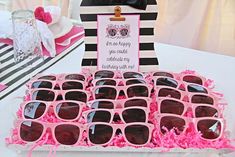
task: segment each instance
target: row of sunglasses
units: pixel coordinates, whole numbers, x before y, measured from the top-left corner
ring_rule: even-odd
[[[148,100],[141,98],[132,98],[129,100],[118,100],[119,102],[112,100],[96,100],[92,102],[92,106],[108,107],[109,109],[102,108],[89,110],[84,112],[83,116],[86,122],[85,124],[81,124],[72,121],[80,117],[82,109],[82,103],[65,101],[53,102],[53,105],[47,102],[35,102],[37,101],[25,102],[23,105],[23,120],[19,121],[17,128],[19,128],[20,139],[26,142],[36,142],[42,139],[45,134],[45,131],[49,128],[52,130],[53,137],[57,144],[70,145],[75,145],[82,140],[82,133],[86,130],[89,144],[96,145],[105,145],[111,142],[115,134],[117,129],[121,129],[123,135],[128,144],[135,146],[142,146],[148,144],[154,128],[158,130],[163,134],[165,134],[166,130],[176,129],[176,134],[183,134],[192,122],[196,131],[200,132],[202,139],[213,141],[223,137],[224,124],[222,119],[215,117],[209,117],[208,114],[212,115],[213,113],[200,108],[205,107],[199,105],[194,111],[194,118],[185,117],[181,115],[176,115],[179,113],[167,113],[171,108],[162,107],[159,115],[159,111],[153,114],[158,123],[154,125],[148,123],[149,115],[149,108],[141,106],[134,106],[139,104],[149,106]],[[53,123],[40,121],[40,118],[46,115],[50,105],[54,106],[54,113],[57,118],[65,122],[61,122]],[[122,123],[115,124],[115,115],[118,113]],[[110,109],[113,107],[121,104],[126,108]]]
[[[205,84],[205,78],[190,74],[187,74],[176,76],[172,74],[164,72],[156,72],[150,75],[152,79],[146,79],[149,75],[149,74],[144,77],[142,73],[132,72],[126,72],[121,74],[124,75],[120,78],[114,75],[117,73],[110,71],[106,71],[97,71],[93,76],[89,78],[85,76],[87,75],[77,74],[49,75],[45,76],[38,76],[32,80],[27,84],[30,90],[29,95],[31,100],[53,101],[58,100],[76,100],[81,101],[86,103],[90,98],[91,94],[93,99],[118,99],[120,93],[126,95],[124,96],[128,98],[136,96],[150,97],[152,89],[155,90],[158,97],[170,96],[179,99],[184,100],[185,96],[189,96],[192,101],[196,101],[200,99],[194,100],[199,96],[195,96],[195,93],[200,93],[202,98],[209,103],[215,103],[211,101],[217,101],[213,96],[213,92],[208,88],[202,85]],[[88,87],[92,84],[93,85],[92,92],[89,92],[84,89],[91,89]],[[182,78],[178,80],[176,78]]]
[[[143,122],[136,122],[119,124],[103,122],[96,122],[83,124],[75,122],[64,122],[50,123],[37,120],[18,120],[17,126],[20,139],[27,143],[40,141],[46,133],[49,127],[51,130],[52,136],[56,144],[69,145],[75,145],[82,141],[87,140],[88,144],[97,145],[106,145],[111,142],[116,133],[117,129],[121,130],[123,136],[127,143],[133,146],[143,146],[148,144],[152,138],[152,132],[154,128],[159,131],[163,134],[165,134],[169,128],[174,128],[177,135],[182,134],[186,132],[186,129],[191,126],[188,124],[193,124],[197,132],[201,134],[201,138],[205,140],[212,141],[216,140],[222,137],[224,128],[223,121],[222,119],[212,117],[194,118],[183,117],[170,114],[156,114],[156,118],[160,122],[155,125],[149,123]],[[82,134],[85,132],[85,135]]]

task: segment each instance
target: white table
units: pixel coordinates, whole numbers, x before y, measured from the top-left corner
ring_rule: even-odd
[[[227,128],[231,133],[232,138],[235,138],[235,124],[233,120],[232,121],[235,109],[235,58],[226,56],[220,55],[179,47],[163,44],[156,44],[157,56],[158,54],[160,65],[160,69],[178,72],[188,69],[197,71],[200,74],[214,80],[216,84],[216,90],[220,92],[224,93],[226,99],[229,105],[226,108],[225,112],[227,123]],[[14,150],[10,149],[5,146],[5,137],[9,136],[10,130],[13,126],[13,121],[15,117],[15,114],[19,106],[18,105],[22,100],[18,97],[22,97],[24,94],[26,89],[25,85],[3,99],[0,104],[0,157],[13,157],[18,156]],[[72,53],[59,62],[54,65],[43,73],[48,74],[53,73],[74,72],[78,72],[82,69],[80,68],[81,62],[84,50],[84,44]],[[216,152],[211,151],[205,151],[202,153],[192,155],[186,150],[184,154],[174,153],[148,153],[140,154],[138,153],[134,156],[159,156],[163,157],[170,156],[178,157],[187,156],[194,157],[198,156],[202,157],[206,156],[217,157]],[[80,155],[84,157],[87,156],[102,156],[102,153],[84,153],[80,152],[79,156]],[[65,152],[65,154],[57,152],[58,156],[66,155],[66,156],[70,155],[70,152]],[[105,155],[119,156],[111,151]],[[47,156],[47,153],[35,155],[38,156]],[[133,156],[133,153],[126,153],[125,156]],[[229,157],[233,157],[235,154],[223,155]]]

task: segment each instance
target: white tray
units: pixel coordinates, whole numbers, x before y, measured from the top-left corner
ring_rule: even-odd
[[[167,148],[139,148],[127,147],[123,148],[113,147],[106,147],[106,148],[98,146],[88,147],[83,147],[59,146],[56,150],[56,157],[90,157],[133,157],[131,156],[138,157],[146,157],[144,156],[151,157],[210,157],[219,157],[229,153],[234,152],[230,149],[204,149],[190,148],[186,149],[178,148],[173,148],[168,150]],[[47,157],[51,148],[51,146],[42,146],[44,147],[39,147],[33,150],[33,154],[32,157]],[[16,150],[19,157],[26,157],[31,147],[29,146],[11,145],[13,146],[8,146],[12,149]]]

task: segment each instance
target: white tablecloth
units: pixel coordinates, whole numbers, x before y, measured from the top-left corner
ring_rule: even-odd
[[[216,91],[224,93],[226,99],[229,105],[226,108],[225,114],[227,122],[227,128],[231,133],[231,137],[235,139],[235,124],[233,118],[234,118],[235,104],[235,58],[226,56],[220,55],[179,47],[163,44],[156,43],[156,48],[161,70],[167,70],[172,71],[179,72],[186,69],[195,70],[200,74],[215,81],[216,85]],[[18,156],[14,150],[10,149],[5,146],[5,137],[9,136],[10,130],[13,126],[13,121],[15,117],[15,113],[19,107],[19,103],[22,101],[20,97],[24,95],[26,88],[27,87],[23,86],[2,100],[0,104],[0,157],[13,157]],[[82,69],[80,68],[81,62],[84,50],[84,44],[73,52],[44,72],[45,74],[69,72],[78,72]],[[176,157],[189,156],[193,156],[187,153],[183,155],[181,154],[172,154],[170,155]],[[204,156],[210,157],[209,156],[213,157],[217,156],[213,153]],[[235,154],[224,155],[227,157],[231,157],[235,156]],[[160,155],[165,157],[167,154],[161,153],[156,156]],[[154,156],[154,154],[146,154],[143,156]],[[202,153],[194,156],[198,156],[203,157]],[[68,152],[64,155],[68,156],[70,154]],[[81,156],[89,156],[88,154],[84,154]],[[99,156],[98,154],[93,154],[92,156],[96,155]],[[127,156],[131,156],[134,154],[130,154]],[[116,155],[112,154],[114,156]]]

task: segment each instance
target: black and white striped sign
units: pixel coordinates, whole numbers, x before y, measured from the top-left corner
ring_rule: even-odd
[[[45,70],[50,67],[70,53],[75,49],[79,47],[83,42],[84,41],[80,39],[71,46],[55,57],[54,58],[48,57],[44,57],[44,60],[43,60],[39,58],[35,58],[31,60],[24,60],[18,63],[14,63],[14,53],[13,48],[12,46],[1,43],[0,44],[0,83],[5,85],[8,87],[2,91],[0,91],[0,100],[18,88],[23,85],[31,78],[37,74]],[[32,68],[21,68],[25,65],[30,63],[33,63],[35,66]]]
[[[148,71],[152,71],[158,67],[158,60],[154,48],[154,26],[156,22],[157,14],[157,5],[156,0],[148,0],[148,4],[146,10],[142,10],[136,9],[126,5],[120,5],[122,11],[122,15],[140,15],[140,43],[139,47],[140,51],[140,71],[144,72]],[[92,0],[83,0],[80,7],[81,19],[83,23],[85,31],[85,52],[82,63],[82,66],[86,68],[90,68],[95,71],[97,68],[97,15],[107,15],[114,14],[114,7],[117,5],[107,6],[99,6],[92,3]]]

